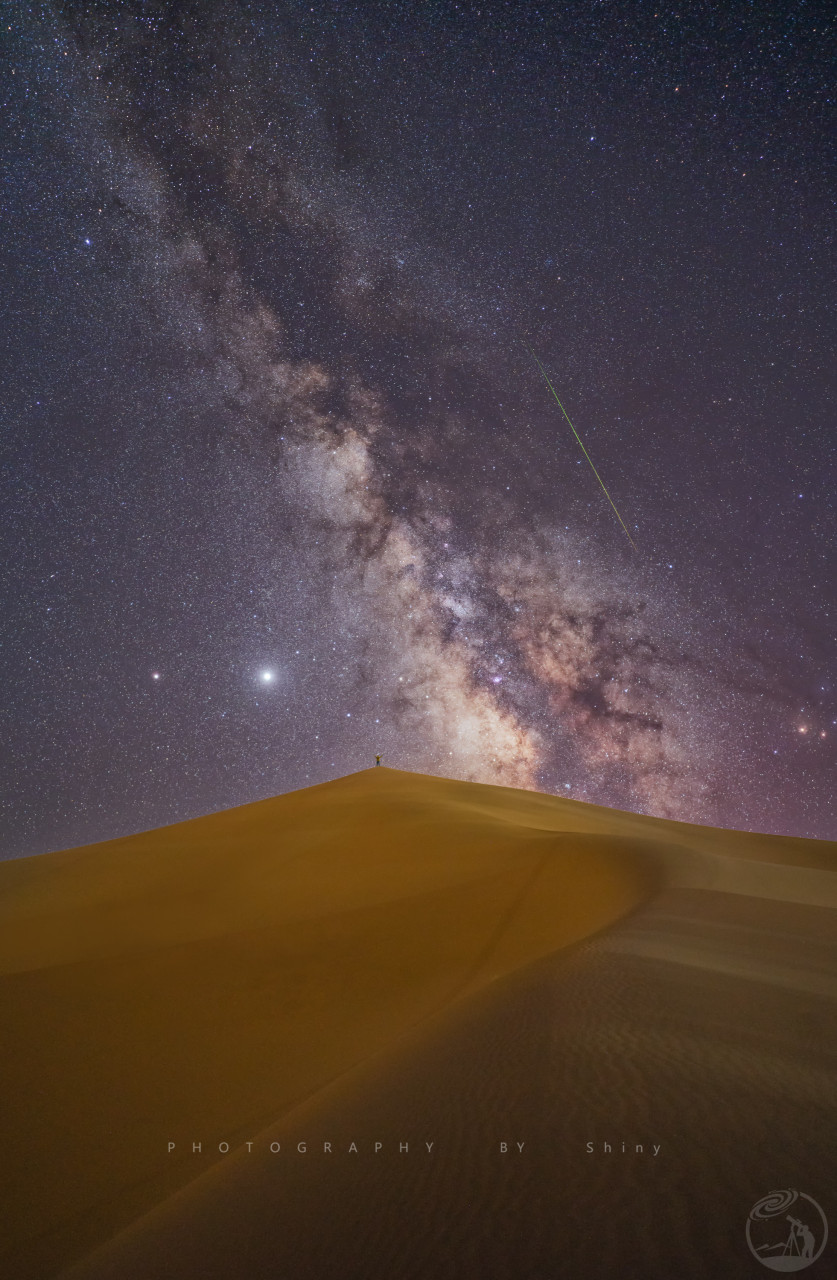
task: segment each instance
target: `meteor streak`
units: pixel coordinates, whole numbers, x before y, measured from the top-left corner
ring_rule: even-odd
[[[531,347],[524,342],[523,344],[530,353],[538,366],[552,394],[559,406],[595,475],[632,547],[638,550],[622,518],[593,463],[582,441],[557,395],[547,374]]]

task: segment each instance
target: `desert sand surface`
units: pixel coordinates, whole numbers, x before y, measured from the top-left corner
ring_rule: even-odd
[[[836,1225],[834,1135],[837,1131],[837,848],[833,844],[704,828],[611,811],[560,798],[379,768],[249,806],[104,844],[0,864],[0,1015],[3,1031],[3,1244],[0,1273],[18,1277],[359,1277],[736,1276],[764,1273],[744,1242],[744,1223],[753,1201],[782,1185],[813,1195]],[[834,1274],[828,1251],[806,1274]]]

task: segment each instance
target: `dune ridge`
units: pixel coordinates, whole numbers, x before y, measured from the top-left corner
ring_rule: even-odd
[[[712,889],[760,898],[837,905],[835,847],[819,842],[708,829],[625,814],[550,796],[374,768],[327,784],[136,836],[0,865],[0,1004],[4,1038],[1,1090],[17,1104],[3,1134],[7,1157],[0,1191],[6,1209],[1,1258],[19,1280],[52,1276],[196,1178],[195,1164],[180,1147],[198,1133],[207,1149],[248,1139],[428,1021],[508,975],[598,934],[667,888]]]

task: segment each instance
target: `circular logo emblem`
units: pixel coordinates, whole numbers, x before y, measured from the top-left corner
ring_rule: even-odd
[[[778,1272],[795,1272],[808,1267],[822,1255],[828,1236],[828,1224],[823,1210],[813,1198],[794,1189],[787,1189],[772,1192],[757,1202],[750,1211],[746,1225],[747,1243],[754,1257],[766,1267]]]

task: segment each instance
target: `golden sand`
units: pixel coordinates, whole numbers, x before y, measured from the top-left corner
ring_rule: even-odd
[[[14,1108],[3,1124],[3,1239],[0,1272],[24,1280],[51,1277],[204,1173],[224,1140],[234,1148],[363,1072],[380,1072],[381,1054],[422,1043],[442,1021],[457,1018],[520,971],[606,929],[670,886],[698,894],[714,888],[735,899],[837,905],[834,844],[716,830],[620,813],[546,795],[445,780],[380,768],[266,801],[103,844],[0,864],[0,1005],[4,1044],[0,1093]],[[656,963],[672,939],[626,937],[611,952]],[[203,1275],[207,1264],[186,1262],[170,1276]],[[190,1148],[196,1138],[203,1144],[199,1167]],[[127,1276],[124,1257],[109,1274]]]

